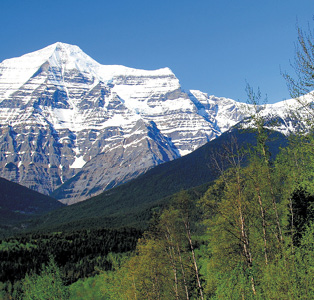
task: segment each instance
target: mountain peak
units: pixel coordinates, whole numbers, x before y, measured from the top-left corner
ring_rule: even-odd
[[[77,46],[59,42],[51,45],[46,48],[53,50],[48,60],[51,66],[59,67],[69,69],[76,69],[84,73],[91,73],[95,75],[96,70],[99,68],[100,64],[98,63],[85,53]]]
[[[76,63],[72,67],[80,70],[81,71],[91,72],[95,75],[105,81],[110,80],[112,77],[121,75],[126,76],[126,75],[157,76],[175,76],[171,69],[167,67],[162,68],[154,70],[149,70],[139,69],[128,67],[121,65],[104,65],[97,62],[85,53],[80,47],[66,43],[61,42],[57,42],[39,51],[44,51],[42,50],[48,49],[52,51],[51,58],[54,58],[54,62],[59,62]]]
[[[80,49],[77,45],[73,45],[71,44],[58,41],[58,42],[55,43],[50,45],[50,46],[61,48],[76,48]]]
[[[55,52],[64,52],[71,53],[72,55],[76,53],[84,53],[78,46],[60,42],[55,43],[40,49],[23,55],[19,57],[10,58],[3,61],[2,64],[13,64],[18,63],[23,65],[27,63],[28,62],[32,63],[36,65],[43,60],[48,60],[51,55]]]
[[[65,55],[73,57],[77,56],[86,59],[87,56],[90,60],[91,59],[88,55],[84,53],[82,49],[76,45],[60,42],[57,42],[41,50],[47,49],[51,49],[53,54],[54,53],[57,52],[67,54]]]
[[[4,149],[0,161],[0,176],[30,186],[44,193],[49,193],[69,180],[69,191],[63,198],[68,202],[78,201],[133,178],[158,164],[188,153],[214,138],[244,117],[232,100],[213,101],[207,94],[195,93],[194,98],[182,90],[179,81],[169,68],[146,70],[131,68],[119,65],[101,65],[86,54],[78,46],[57,42],[40,50],[15,58],[9,59],[0,64],[0,142]]]

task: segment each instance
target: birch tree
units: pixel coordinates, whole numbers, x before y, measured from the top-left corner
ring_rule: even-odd
[[[257,294],[254,270],[254,258],[252,250],[251,229],[250,223],[252,219],[250,215],[250,204],[245,194],[246,188],[246,178],[242,164],[246,154],[239,147],[237,141],[233,139],[230,144],[225,146],[224,153],[218,154],[224,156],[223,162],[227,159],[229,167],[226,171],[218,158],[216,164],[221,173],[220,177],[212,187],[207,192],[201,201],[205,210],[209,213],[210,217],[207,221],[209,232],[209,245],[211,253],[211,259],[210,268],[216,271],[215,277],[219,274],[223,274],[242,267],[243,273],[242,275],[248,279],[245,283],[237,282],[233,283],[238,286],[238,290],[242,290],[243,297],[247,291],[246,286],[250,285],[252,295]],[[217,291],[219,284],[217,281],[212,287]]]

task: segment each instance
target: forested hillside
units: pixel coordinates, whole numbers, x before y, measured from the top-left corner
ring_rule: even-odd
[[[27,222],[31,218],[65,206],[65,205],[55,199],[32,190],[13,182],[7,180],[3,178],[0,178],[0,192],[1,190],[0,199],[0,235],[5,233],[9,230],[15,230],[23,228],[23,222]]]

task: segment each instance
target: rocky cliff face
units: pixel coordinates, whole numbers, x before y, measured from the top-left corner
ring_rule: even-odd
[[[0,65],[0,176],[46,194],[50,194],[62,185],[57,194],[61,201],[68,204],[83,200],[104,190],[136,177],[150,168],[164,162],[175,159],[192,151],[216,137],[244,118],[247,114],[240,104],[230,99],[213,97],[199,91],[185,92],[181,87],[177,78],[168,68],[151,71],[133,69],[122,66],[106,66],[98,63],[88,56],[78,47],[61,43],[56,43],[41,50],[16,58],[5,60]]]

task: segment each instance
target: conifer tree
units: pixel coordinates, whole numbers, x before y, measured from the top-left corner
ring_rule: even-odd
[[[47,266],[43,267],[40,275],[32,274],[34,275],[27,275],[23,281],[23,292],[22,299],[29,300],[40,300],[63,299],[65,300],[69,298],[69,292],[67,287],[63,283],[61,276],[60,271],[52,257]]]

